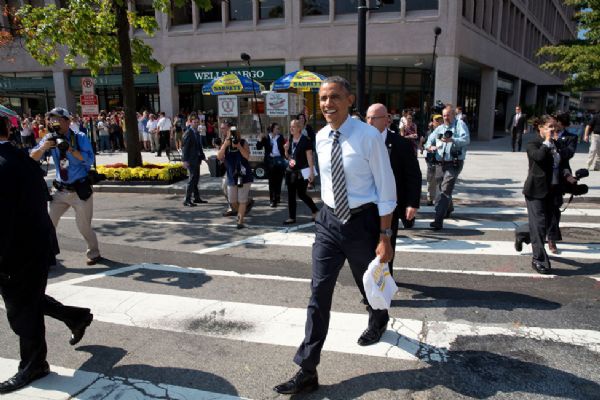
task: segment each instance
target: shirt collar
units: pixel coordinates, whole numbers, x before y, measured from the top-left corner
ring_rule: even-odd
[[[349,114],[346,119],[342,125],[337,129],[340,133],[340,137],[345,134],[346,138],[350,135],[352,131],[352,127],[351,125],[353,124],[354,120]],[[330,132],[330,137],[333,136],[334,129],[330,127],[331,131]]]

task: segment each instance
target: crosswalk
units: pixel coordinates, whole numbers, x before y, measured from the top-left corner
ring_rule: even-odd
[[[273,353],[272,364],[291,364],[290,355],[303,338],[307,299],[310,289],[310,276],[296,277],[264,270],[259,273],[244,273],[205,264],[194,268],[163,264],[139,263],[51,282],[46,293],[67,304],[91,308],[95,318],[93,329],[112,327],[160,332],[164,335],[186,335],[191,342],[205,337],[216,340],[226,348],[265,346]],[[533,301],[549,318],[528,323],[529,312],[520,312],[519,318],[456,318],[445,312],[409,313],[405,304],[423,298],[401,287],[390,313],[391,319],[382,340],[373,346],[361,347],[356,344],[356,338],[367,325],[367,315],[358,303],[359,295],[355,286],[338,285],[328,335],[323,353],[350,358],[353,363],[371,366],[415,365],[415,368],[458,362],[455,358],[465,340],[487,338],[527,341],[527,352],[538,355],[547,346],[565,346],[600,357],[600,331],[586,325],[554,323],[550,313],[560,309],[560,304],[522,295],[516,302]],[[455,277],[460,291],[460,282],[468,282],[476,287],[480,279],[499,279],[504,287],[522,287],[524,282],[536,282],[537,288],[566,277],[558,275],[540,275],[530,270],[506,270],[488,262],[463,268],[415,267],[401,257],[464,257],[469,260],[482,257],[523,258],[524,265],[531,253],[526,245],[520,254],[513,249],[512,232],[526,214],[522,208],[479,208],[457,207],[452,218],[446,221],[444,231],[433,236],[427,228],[432,209],[420,210],[420,219],[413,230],[402,231],[396,249],[399,261],[395,267],[397,281],[405,274]],[[245,398],[272,398],[271,381],[266,387],[243,389],[245,382],[262,377],[239,377],[233,373],[223,378],[239,389],[235,394],[203,387],[201,381],[189,386],[163,383],[156,378],[136,379],[52,364],[52,374],[33,385],[3,398],[12,399],[142,399],[149,398],[229,400]],[[253,225],[249,221],[250,228],[246,237],[230,241],[216,242],[190,253],[216,256],[243,248],[248,263],[284,248],[308,254],[314,240],[313,225],[309,223],[287,228]],[[599,241],[575,241],[568,233],[570,229],[592,233],[600,227],[598,210],[573,208],[560,226],[566,228],[565,242],[559,245],[561,252],[555,260],[578,260],[589,263],[600,259]],[[10,376],[16,370],[16,360],[0,357],[0,381]],[[176,290],[169,286],[174,280],[198,282],[192,291]],[[153,221],[122,220],[128,223],[155,229]],[[191,225],[195,222],[160,220],[163,226]],[[380,393],[370,398],[404,398],[393,393]],[[95,224],[118,223],[119,219],[101,218]],[[600,281],[593,268],[587,277]],[[559,385],[548,378],[547,386]],[[490,350],[502,353],[503,348],[494,348]],[[528,306],[519,303],[516,308]]]

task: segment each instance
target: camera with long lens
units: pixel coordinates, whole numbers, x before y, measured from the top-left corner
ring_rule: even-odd
[[[230,129],[230,135],[227,139],[231,141],[231,143],[236,145],[239,144],[239,140],[236,134],[237,132],[237,128],[234,126],[233,125]]]
[[[584,184],[579,184],[579,182],[571,183],[567,181],[564,185],[564,192],[570,194],[574,196],[579,196],[584,195],[588,193],[588,186]],[[589,176],[589,170],[582,168],[575,172],[574,178],[578,181]]]

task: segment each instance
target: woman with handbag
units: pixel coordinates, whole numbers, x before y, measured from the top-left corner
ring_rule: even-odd
[[[302,122],[296,119],[291,121],[290,128],[291,138],[285,146],[285,152],[289,165],[286,171],[286,182],[288,189],[288,206],[289,218],[282,223],[285,225],[294,224],[296,221],[296,195],[309,207],[312,213],[312,219],[314,222],[318,209],[313,200],[306,192],[307,184],[314,182],[314,167],[312,146],[308,137],[302,135]]]
[[[269,125],[267,136],[261,134],[261,138],[256,144],[257,151],[264,149],[264,162],[267,169],[269,185],[270,207],[276,207],[280,200],[282,183],[287,163],[285,159],[284,139],[280,132],[280,127],[278,123],[274,122]]]

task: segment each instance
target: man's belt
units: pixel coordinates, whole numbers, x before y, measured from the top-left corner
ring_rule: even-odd
[[[366,203],[358,207],[350,209],[350,211],[351,215],[355,215],[360,213],[371,208],[376,207],[376,204],[371,202],[372,203]],[[326,205],[324,206],[328,208],[328,209],[334,213],[335,213],[335,209]]]
[[[54,180],[52,184],[53,184],[53,187],[57,189],[59,191],[71,191],[71,192],[76,190],[73,184],[67,184]]]

